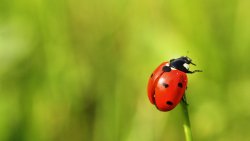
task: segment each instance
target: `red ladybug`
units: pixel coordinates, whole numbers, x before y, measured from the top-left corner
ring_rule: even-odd
[[[187,87],[187,85],[188,79],[186,73],[190,73],[201,72],[201,70],[197,70],[191,71],[189,69],[189,64],[195,65],[190,58],[186,57],[181,57],[176,59],[172,59],[168,62],[164,62],[158,66],[149,79],[148,86],[148,97],[151,103],[155,105],[160,111],[169,111],[176,107],[176,106],[184,97],[185,91]]]

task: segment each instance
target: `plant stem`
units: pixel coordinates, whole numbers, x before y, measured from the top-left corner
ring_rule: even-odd
[[[184,122],[183,124],[184,130],[186,141],[192,141],[192,135],[190,122],[188,110],[188,105],[185,99],[187,99],[186,98],[183,100],[181,101],[181,105],[184,116]]]

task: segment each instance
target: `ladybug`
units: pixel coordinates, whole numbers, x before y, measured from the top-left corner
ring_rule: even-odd
[[[164,62],[158,66],[154,72],[151,75],[148,82],[147,93],[148,91],[148,97],[151,103],[155,105],[160,111],[169,111],[176,107],[181,100],[183,99],[185,103],[185,91],[187,88],[188,79],[186,74],[188,73],[191,74],[197,72],[201,72],[201,70],[197,70],[191,71],[189,69],[189,64],[195,65],[190,58],[182,56],[182,57],[176,59],[172,59],[168,62]]]

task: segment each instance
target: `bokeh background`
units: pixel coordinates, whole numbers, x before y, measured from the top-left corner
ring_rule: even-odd
[[[187,93],[194,141],[250,141],[250,65],[249,61],[250,43],[250,0],[212,0],[208,1],[192,0],[62,0],[0,0],[0,141],[7,141],[162,141],[184,141],[183,125],[183,119],[180,106],[169,112],[159,112],[148,100],[146,90],[148,78],[152,72],[161,62],[185,55],[189,56],[198,65],[190,69],[201,69],[205,72],[190,75]]]

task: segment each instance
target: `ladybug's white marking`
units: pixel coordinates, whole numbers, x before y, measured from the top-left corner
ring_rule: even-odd
[[[186,63],[184,63],[183,66],[188,70],[189,69],[189,65]]]
[[[186,57],[188,61],[192,62],[190,61],[192,61],[190,58]]]

